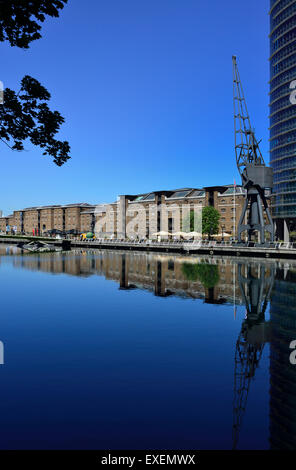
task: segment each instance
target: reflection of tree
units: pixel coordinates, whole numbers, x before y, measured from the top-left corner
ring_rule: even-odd
[[[215,287],[219,280],[219,276],[218,265],[213,265],[204,262],[196,264],[187,263],[183,263],[182,267],[182,271],[187,280],[191,281],[195,281],[200,280],[204,287],[208,289]]]

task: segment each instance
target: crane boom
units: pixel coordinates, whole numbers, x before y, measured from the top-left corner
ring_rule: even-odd
[[[266,166],[259,147],[259,143],[256,138],[254,130],[251,125],[250,119],[240,77],[237,64],[236,56],[232,56],[233,68],[233,88],[234,122],[235,150],[237,167],[241,177],[243,186],[247,192],[246,200],[243,209],[239,222],[237,233],[238,233],[238,242],[242,243],[242,232],[247,231],[248,241],[251,241],[257,231],[260,243],[265,243],[265,234],[267,231],[270,235],[270,241],[274,242],[274,229],[273,224],[265,194],[265,189],[273,187],[273,173],[272,168]],[[267,224],[264,220],[264,210],[267,218]]]
[[[249,163],[257,165],[265,165],[258,143],[255,137],[254,129],[252,128],[245,98],[239,74],[236,58],[236,56],[232,56],[233,64],[233,86],[234,108],[234,121],[235,143],[236,160],[238,169],[242,177],[244,167]]]

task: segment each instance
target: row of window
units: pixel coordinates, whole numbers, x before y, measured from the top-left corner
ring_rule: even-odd
[[[274,173],[273,177],[274,183],[278,183],[282,181],[289,180],[296,180],[296,168],[291,168],[291,169],[283,171],[279,173]]]
[[[296,77],[296,67],[293,67],[293,68],[285,72],[284,72],[277,77],[273,79],[271,79],[271,91],[277,87],[285,82],[294,80]]]
[[[295,191],[296,193],[296,182],[288,182],[284,183],[275,183],[273,190],[274,193],[290,192]]]
[[[275,15],[271,15],[270,20],[270,29],[271,31],[282,22],[290,17],[295,14],[296,10],[296,4],[294,3],[292,3],[289,7],[282,11],[283,12],[276,16]]]
[[[290,82],[286,83],[282,86],[281,87],[276,89],[270,96],[270,103],[280,98],[280,97],[291,93],[290,86]]]
[[[270,118],[270,126],[272,126],[286,119],[292,118],[295,116],[296,118],[296,105],[291,105],[290,107],[285,109],[281,111],[278,111],[275,115]]]
[[[273,207],[273,215],[276,217],[283,217],[294,216],[295,218],[296,210],[296,205],[290,205],[292,206],[280,207],[282,206],[277,207]]]
[[[231,202],[234,202],[234,198],[229,199],[231,200],[222,199],[219,201],[223,204]]]
[[[291,143],[292,142],[296,142],[296,131],[291,131],[290,133],[284,134],[279,137],[272,140],[270,144],[270,148],[271,150],[276,147],[279,146]]]
[[[270,113],[271,115],[276,112],[279,111],[284,108],[291,105],[290,99],[290,95],[286,96],[277,101],[270,106]],[[296,62],[296,54],[295,56],[295,64]]]
[[[293,167],[291,166],[296,166],[296,157],[295,156],[291,157],[284,158],[281,160],[274,161],[274,159],[271,163],[271,165],[275,172],[283,169]],[[295,155],[296,150],[296,146],[294,143],[294,152],[290,152]],[[272,154],[272,158],[274,158],[274,154]],[[281,156],[285,156],[283,155],[278,155]],[[274,151],[277,152],[279,151]]]
[[[221,211],[223,213],[224,213],[228,210],[226,208],[222,208]],[[235,211],[235,208],[233,207],[232,206],[231,211]]]
[[[296,38],[296,30],[294,29],[285,34],[285,35],[273,42],[271,42],[271,49],[270,51],[271,55],[276,51],[291,41]]]
[[[270,62],[271,65],[274,66],[280,61],[290,54],[296,51],[296,42],[295,44],[296,37],[296,29],[294,32],[295,36],[295,40],[279,51],[273,56]]]
[[[272,77],[283,71],[288,68],[296,64],[296,55],[294,54],[283,60],[281,62],[276,65],[272,66],[274,65],[270,64],[270,77]]]
[[[296,129],[296,118],[289,120],[282,123],[272,128],[270,132],[270,137],[272,138],[275,136],[284,132],[288,132],[294,129]]]
[[[272,41],[276,40],[278,38],[288,30],[291,29],[296,26],[295,16],[285,21],[285,23],[280,26],[272,33],[271,38]]]
[[[286,194],[276,195],[273,197],[272,204],[275,205],[281,205],[295,203],[296,205],[296,194],[294,193],[290,193],[292,194]]]
[[[280,12],[280,11],[292,2],[292,0],[281,0],[278,4],[273,10],[271,14],[273,18],[275,16]],[[270,8],[272,8],[272,6],[279,0],[271,0],[270,4]]]

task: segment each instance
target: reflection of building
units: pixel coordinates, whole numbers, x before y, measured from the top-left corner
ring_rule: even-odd
[[[274,170],[273,207],[273,216],[276,220],[278,236],[282,239],[288,240],[288,231],[295,230],[296,226],[296,128],[296,105],[291,103],[290,98],[292,90],[289,85],[296,79],[296,9],[294,1],[284,0],[271,0],[270,21],[270,163]]]
[[[296,274],[295,265],[283,261],[277,262],[273,261],[211,258],[186,256],[113,251],[86,250],[74,250],[66,254],[60,253],[17,256],[17,248],[13,247],[9,253],[14,255],[11,259],[15,267],[43,271],[55,274],[62,273],[78,276],[92,276],[104,275],[106,279],[116,281],[120,289],[145,289],[158,296],[164,297],[173,295],[187,299],[201,299],[215,303],[225,301],[246,306],[246,317],[242,324],[237,343],[234,366],[235,379],[234,422],[234,443],[237,444],[243,416],[246,409],[246,401],[252,379],[256,381],[258,368],[262,367],[260,360],[264,344],[270,342],[270,446],[274,449],[296,449],[296,406],[295,402],[296,384],[296,366],[290,364],[289,359],[291,351],[289,347],[291,341],[296,339],[296,311],[295,296]],[[0,255],[6,255],[6,248],[0,245]],[[268,303],[271,297],[270,320],[268,318]]]
[[[291,353],[290,342],[296,339],[296,305],[295,301],[296,271],[289,271],[286,275],[284,270],[278,271],[273,293],[272,298],[270,314],[271,331],[270,352],[270,445],[271,449],[286,449],[295,450],[296,446],[296,405],[295,401],[296,389],[296,366],[291,364],[289,358]]]
[[[217,259],[209,261],[202,257],[194,258],[190,257],[148,254],[144,253],[133,253],[113,251],[93,251],[73,250],[65,255],[61,254],[43,254],[23,256],[14,256],[13,261],[14,265],[21,268],[56,273],[65,273],[70,275],[79,276],[104,275],[108,279],[117,281],[121,289],[129,289],[133,288],[146,289],[159,296],[173,295],[190,298],[200,298],[211,303],[222,303],[226,301],[241,304],[241,296],[236,280],[237,267],[228,260]],[[185,268],[201,266],[206,268],[206,272],[203,276],[204,270],[198,271],[196,276],[190,276],[190,270]],[[0,255],[6,253],[5,248],[0,246]],[[214,279],[214,284],[209,284],[208,279]]]
[[[239,441],[239,437],[247,404],[248,397],[252,382],[255,378],[257,368],[259,367],[264,347],[269,340],[269,322],[266,322],[265,315],[274,283],[274,279],[275,265],[257,262],[238,262],[238,282],[243,300],[246,307],[246,313],[236,345],[235,354],[234,383],[233,420],[233,449],[237,449]]]
[[[240,285],[243,300],[246,306],[246,318],[242,325],[242,329],[237,342],[235,360],[235,385],[234,408],[234,448],[236,448],[245,411],[251,382],[255,377],[256,370],[260,365],[260,361],[263,349],[265,343],[270,342],[270,448],[277,450],[296,450],[296,406],[295,402],[296,386],[296,366],[290,363],[290,343],[296,339],[296,306],[295,302],[296,270],[287,265],[276,270],[274,265],[267,266],[263,261],[254,268],[248,262],[239,264],[238,275],[238,281]],[[270,320],[265,319],[266,306],[270,300]]]

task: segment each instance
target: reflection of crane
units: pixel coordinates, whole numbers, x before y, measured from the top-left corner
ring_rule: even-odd
[[[265,232],[269,232],[271,241],[274,241],[274,229],[272,220],[265,195],[265,188],[272,188],[273,184],[273,171],[271,167],[266,167],[254,131],[251,126],[250,120],[235,57],[233,56],[233,82],[234,116],[235,148],[237,167],[242,179],[242,184],[247,191],[247,195],[238,226],[238,241],[241,242],[241,236],[242,232],[247,231],[249,242],[256,230],[260,235],[260,243],[265,243]],[[265,224],[262,205],[269,223]],[[248,211],[248,223],[243,223]]]
[[[233,449],[237,448],[239,433],[242,425],[242,421],[246,406],[251,380],[255,377],[255,372],[259,364],[268,334],[268,325],[265,321],[265,313],[271,293],[274,281],[274,273],[272,267],[269,277],[265,273],[265,266],[262,264],[257,265],[256,272],[252,271],[251,265],[246,265],[246,277],[242,273],[242,264],[238,264],[238,280],[242,296],[246,306],[246,317],[244,321],[236,344],[235,361],[234,384],[233,421]]]

